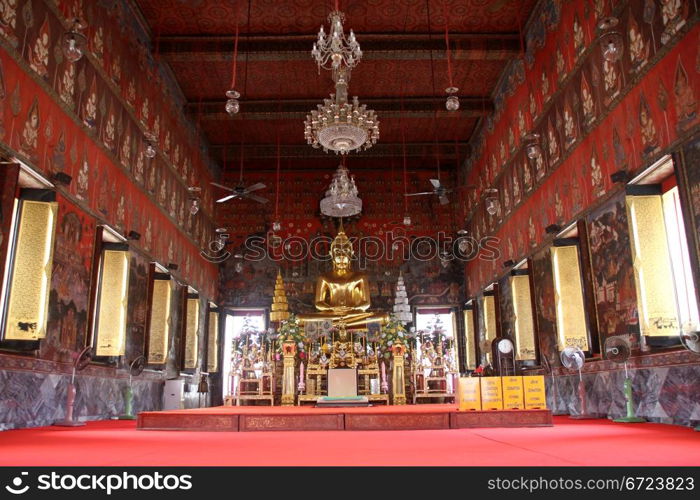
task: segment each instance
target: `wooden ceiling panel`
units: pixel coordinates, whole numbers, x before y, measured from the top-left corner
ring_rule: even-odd
[[[309,52],[321,24],[328,30],[326,17],[333,7],[333,0],[128,0],[138,7],[150,31],[157,57],[168,64],[185,97],[185,111],[204,133],[214,162],[223,163],[223,145],[228,145],[228,170],[238,163],[230,160],[242,150],[246,159],[264,170],[276,167],[278,138],[282,157],[290,169],[335,169],[338,157],[306,145],[303,134],[304,116],[334,90],[329,71],[319,72]],[[537,0],[339,0],[339,9],[346,14],[345,30],[353,29],[364,53],[362,62],[353,70],[348,93],[376,111],[380,122],[380,143],[366,152],[352,155],[348,161],[359,162],[363,168],[385,169],[387,164],[403,164],[403,140],[409,164],[422,170],[435,163],[438,156],[448,169],[464,160],[469,151],[468,143],[479,120],[493,111],[491,96],[508,61],[522,55],[520,32]],[[449,114],[445,109],[445,88],[449,85],[444,35],[445,13],[449,15],[450,45],[454,85],[459,88],[460,110]],[[235,25],[240,29],[235,90],[241,92],[241,112],[230,118],[224,111],[225,93],[231,86]]]
[[[288,33],[316,33],[333,7],[332,0],[260,0],[240,1],[204,0],[135,0],[154,33],[165,35],[176,34],[233,34],[238,20],[242,32],[273,34]],[[340,0],[339,7],[346,15],[346,25],[358,34],[365,32],[441,32],[445,23],[444,11],[448,12],[450,30],[483,33],[517,31],[524,22],[537,0],[447,0],[445,5],[442,1],[429,0]]]
[[[391,95],[397,97],[444,95],[444,90],[449,84],[446,61],[437,59],[429,60],[377,60],[363,61],[352,73],[349,90],[350,95],[357,95],[359,99]],[[241,103],[246,100],[290,98],[295,99],[315,99],[320,102],[334,91],[330,74],[322,69],[320,76],[310,56],[308,60],[243,62],[239,64],[236,88],[242,93]],[[186,61],[174,60],[169,62],[187,100],[195,104],[200,100],[225,100],[224,94],[230,87],[232,70],[231,61],[191,60]],[[455,61],[453,65],[453,83],[460,89],[459,96],[488,96],[494,87],[503,68],[503,61]]]

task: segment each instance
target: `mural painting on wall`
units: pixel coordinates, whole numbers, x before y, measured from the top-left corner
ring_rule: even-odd
[[[271,302],[277,270],[282,269],[290,310],[297,312],[310,312],[314,310],[314,299],[316,279],[322,274],[330,270],[330,263],[312,259],[294,262],[286,261],[277,261],[267,258],[255,261],[231,258],[223,264],[221,277],[220,299],[224,305],[239,307],[267,307]],[[392,310],[394,289],[399,271],[403,273],[411,305],[446,304],[457,304],[463,295],[461,284],[464,269],[455,261],[447,262],[440,259],[421,261],[412,259],[402,264],[398,263],[390,267],[371,263],[363,270],[369,277],[372,309]],[[359,271],[357,260],[352,265]]]
[[[700,93],[700,36],[698,7],[695,2],[648,0],[631,0],[617,10],[625,46],[622,59],[614,63],[605,62],[595,42],[599,19],[611,14],[609,3],[601,2],[601,9],[582,8],[581,3],[548,0],[538,4],[527,29],[527,51],[522,71],[523,78],[504,78],[494,97],[495,109],[494,119],[474,134],[472,157],[467,161],[465,183],[477,185],[478,189],[469,194],[473,208],[467,216],[484,237],[490,233],[504,238],[524,227],[528,228],[531,246],[536,247],[541,243],[545,227],[556,220],[565,223],[616,187],[610,180],[609,175],[618,170],[638,171],[657,159],[667,147],[690,136],[700,123],[698,112]],[[477,203],[490,183],[499,188],[503,212],[493,217],[486,215],[484,203]],[[527,159],[523,137],[532,132],[539,134],[542,154],[536,159]],[[480,277],[478,287],[494,278],[485,262],[469,263],[469,272]],[[502,137],[509,137],[512,121],[508,116],[516,116],[520,128],[515,148],[502,149]],[[550,216],[540,217],[542,207],[551,205],[556,209]],[[522,175],[522,193],[518,192],[512,179]],[[557,198],[557,192],[568,187],[570,195]],[[565,43],[566,37],[572,38],[574,43]],[[493,161],[500,153],[503,161]]]
[[[17,165],[6,165],[0,171],[0,262],[5,262],[5,258],[7,250],[8,240],[6,236],[11,230],[12,216],[19,169]]]
[[[146,45],[135,41],[148,39],[121,4],[113,8],[93,2],[56,1],[56,9],[47,3],[33,0],[6,2],[0,12],[0,41],[6,49],[0,51],[0,138],[32,166],[49,174],[63,172],[74,178],[69,190],[85,207],[96,211],[110,224],[120,229],[130,229],[127,205],[137,207],[170,231],[170,236],[186,246],[191,260],[198,259],[199,243],[213,233],[211,188],[207,182],[212,175],[198,146],[198,139],[169,95],[169,83],[160,75],[158,67],[149,57]],[[63,23],[77,16],[85,21],[89,49],[95,59],[84,57],[74,64],[64,58],[59,41],[65,30]],[[177,217],[171,202],[176,199],[178,212],[184,214],[187,186],[197,179],[202,179],[202,209],[197,217],[205,219],[198,232],[186,227],[183,218]],[[159,179],[173,195],[168,204],[158,202],[143,186],[145,169],[159,172]],[[203,262],[188,279],[213,294],[215,268]],[[165,152],[170,150],[170,142],[177,142],[178,158],[170,160],[164,153],[151,160],[144,160],[145,132],[153,134],[156,148]],[[168,115],[172,130],[163,135],[161,112]],[[197,242],[188,243],[186,234]],[[200,278],[206,268],[207,280]]]
[[[95,233],[95,220],[85,215],[70,202],[58,195],[58,220],[56,230],[49,307],[49,320],[47,328],[47,342],[42,342],[42,349],[56,350],[52,353],[44,352],[45,357],[54,357],[67,352],[77,350],[86,343],[90,281]]]
[[[614,200],[590,214],[587,219],[590,237],[590,251],[592,262],[594,291],[598,317],[598,326],[602,341],[609,336],[616,335],[635,334],[634,343],[639,344],[637,303],[628,222],[623,196]]]
[[[555,297],[550,250],[546,248],[533,256],[532,263],[532,271],[534,285],[535,307],[535,312],[537,320],[539,346],[541,355],[546,357],[551,367],[560,365],[557,342]]]

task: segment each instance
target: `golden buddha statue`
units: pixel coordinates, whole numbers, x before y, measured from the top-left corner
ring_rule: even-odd
[[[315,306],[318,312],[306,314],[300,314],[296,317],[302,321],[318,321],[330,319],[337,325],[348,327],[366,326],[369,322],[383,322],[388,319],[388,315],[382,312],[374,312],[368,311],[371,304],[369,283],[366,274],[352,271],[351,260],[353,256],[352,244],[344,232],[341,222],[338,234],[331,244],[330,253],[333,264],[332,272],[321,275],[317,280],[315,292]]]

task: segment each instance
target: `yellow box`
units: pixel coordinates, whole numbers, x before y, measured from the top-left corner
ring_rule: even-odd
[[[544,376],[541,375],[537,376],[523,376],[524,397],[525,403],[525,409],[546,409],[546,397]]]
[[[524,409],[523,381],[521,376],[509,376],[505,377],[502,377],[503,397],[503,405],[504,409]]]
[[[482,410],[502,410],[503,408],[502,386],[501,377],[481,377],[481,396]]]
[[[457,399],[458,409],[461,411],[481,411],[481,400],[480,379],[477,377],[460,377],[458,381]]]

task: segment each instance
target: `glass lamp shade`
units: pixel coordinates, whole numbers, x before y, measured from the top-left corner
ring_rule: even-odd
[[[197,199],[192,199],[190,207],[190,211],[191,215],[195,215],[199,212],[200,206],[199,200]]]
[[[487,200],[486,205],[486,210],[489,215],[494,215],[496,214],[498,209],[497,204],[497,200],[492,198]]]
[[[149,142],[146,147],[145,150],[145,156],[150,159],[154,158],[155,157],[157,153],[155,148],[153,144]]]
[[[540,150],[539,145],[538,145],[534,143],[527,146],[527,154],[528,158],[533,160],[538,158],[540,155]]]
[[[622,37],[618,32],[611,32],[604,35],[603,36],[600,41],[603,58],[610,62],[615,62],[621,59],[624,49]]]
[[[624,48],[623,40],[621,34],[615,29],[618,24],[618,19],[614,17],[608,17],[601,20],[598,27],[602,34],[601,35],[599,40],[603,57],[606,61],[613,62],[620,60],[623,54]]]
[[[240,93],[235,90],[231,89],[231,90],[226,91],[225,96],[226,94],[227,100],[225,106],[225,111],[231,116],[238,113],[240,109],[240,104],[238,100]]]
[[[534,160],[540,157],[542,152],[541,147],[539,143],[539,134],[529,134],[524,138],[527,143],[526,150],[527,157],[532,160]]]
[[[446,101],[446,109],[449,111],[455,111],[459,109],[459,100],[457,96],[449,96]]]
[[[61,44],[63,53],[67,60],[73,63],[77,62],[83,56],[86,43],[86,37],[82,34],[76,31],[70,30],[63,35]]]
[[[240,109],[240,104],[238,100],[236,99],[228,99],[226,103],[225,108],[226,112],[230,115],[233,115],[238,113]]]
[[[449,87],[444,91],[450,96],[446,100],[445,106],[448,111],[454,111],[458,110],[460,105],[459,98],[455,95],[459,89],[455,87]]]

